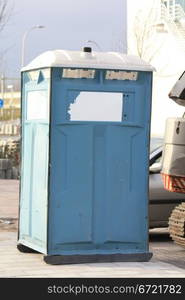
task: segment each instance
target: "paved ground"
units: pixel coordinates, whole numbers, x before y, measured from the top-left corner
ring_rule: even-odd
[[[0,180],[0,247],[0,277],[82,277],[123,277],[121,278],[147,277],[176,278],[181,277],[185,278],[185,249],[182,248],[174,244],[170,239],[166,230],[151,230],[150,235],[150,248],[154,255],[150,262],[140,263],[109,263],[89,264],[57,266],[47,265],[43,260],[42,254],[27,254],[21,253],[16,249],[17,231],[17,225],[15,220],[18,214],[18,181],[12,180]]]
[[[0,219],[3,218],[17,218],[18,216],[18,201],[19,185],[19,181],[17,180],[0,180]]]

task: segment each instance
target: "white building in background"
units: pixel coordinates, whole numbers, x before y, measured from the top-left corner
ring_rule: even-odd
[[[133,0],[127,0],[127,10],[128,30],[127,34],[128,44],[128,54],[133,54],[140,55],[145,60],[151,63],[156,69],[154,76],[153,89],[152,122],[151,131],[153,135],[163,135],[165,126],[165,121],[167,117],[181,116],[185,112],[185,108],[179,106],[170,99],[168,98],[168,94],[176,81],[185,70],[185,0],[141,0],[137,1]]]

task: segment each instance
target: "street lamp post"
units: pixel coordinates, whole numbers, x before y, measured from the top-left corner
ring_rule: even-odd
[[[25,42],[28,35],[32,30],[37,29],[42,29],[46,27],[42,25],[37,25],[32,27],[24,33],[22,40],[22,44],[21,59],[21,67],[25,66],[24,65],[25,55]]]

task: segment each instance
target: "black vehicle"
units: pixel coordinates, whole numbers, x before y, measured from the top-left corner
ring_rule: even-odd
[[[149,172],[150,170],[149,181],[149,224],[150,228],[159,227],[168,227],[168,221],[172,211],[178,204],[185,200],[185,194],[170,192],[164,189],[164,187],[161,174],[160,174],[162,166],[162,160],[163,138],[151,138],[150,151],[150,167]]]

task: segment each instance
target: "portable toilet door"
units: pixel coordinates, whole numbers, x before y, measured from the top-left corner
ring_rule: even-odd
[[[148,249],[148,179],[149,157],[149,140],[152,82],[152,67],[138,58],[117,53],[105,53],[91,52],[91,48],[85,48],[84,51],[69,51],[57,50],[44,53],[23,69],[22,110],[22,168],[20,202],[20,216],[18,248],[22,251],[33,249],[45,254],[45,262],[53,264],[104,261],[148,261],[152,255]]]

